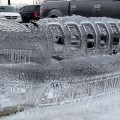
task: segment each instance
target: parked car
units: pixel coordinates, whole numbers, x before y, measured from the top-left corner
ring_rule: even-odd
[[[18,22],[22,22],[22,20],[21,16],[13,6],[0,6],[0,19],[5,20],[13,20]]]
[[[22,22],[30,22],[32,20],[39,20],[40,18],[40,5],[26,5],[28,6],[24,6],[20,9],[20,13],[22,17]]]
[[[49,1],[43,2],[41,4],[41,8],[40,10],[41,14],[41,18],[49,17],[53,18],[56,17],[72,15],[74,14],[75,15],[79,15],[87,17],[105,17],[103,16],[107,17],[118,18],[120,19],[120,0],[73,0],[69,1],[59,0],[53,1],[47,0]]]

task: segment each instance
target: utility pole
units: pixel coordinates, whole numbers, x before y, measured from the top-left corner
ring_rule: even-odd
[[[11,5],[10,0],[8,0],[8,5]]]

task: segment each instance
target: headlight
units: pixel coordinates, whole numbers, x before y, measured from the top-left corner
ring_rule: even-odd
[[[0,18],[5,18],[5,16],[0,15]]]
[[[22,17],[20,16],[18,16],[17,19],[18,22],[22,22]]]
[[[21,16],[18,16],[18,18],[21,18]]]

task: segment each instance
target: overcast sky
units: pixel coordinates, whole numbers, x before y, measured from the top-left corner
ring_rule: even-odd
[[[33,4],[33,0],[15,0],[11,0],[11,3],[20,4]],[[8,0],[1,0],[1,5],[6,4],[8,4]],[[34,0],[35,1],[37,0]]]

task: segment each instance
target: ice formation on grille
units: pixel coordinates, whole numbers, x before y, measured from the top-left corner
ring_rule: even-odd
[[[49,19],[42,19],[37,22],[33,22],[26,24],[21,24],[13,22],[4,21],[0,20],[0,56],[1,60],[0,69],[0,91],[1,95],[4,95],[6,99],[10,99],[11,103],[18,106],[19,109],[22,104],[33,104],[34,106],[39,105],[39,106],[61,104],[68,102],[79,101],[90,98],[94,98],[103,95],[119,91],[120,87],[120,46],[120,21],[116,19],[106,18],[87,18],[79,16],[71,16],[73,17],[68,17]],[[1,104],[1,107],[5,107],[5,104]]]

